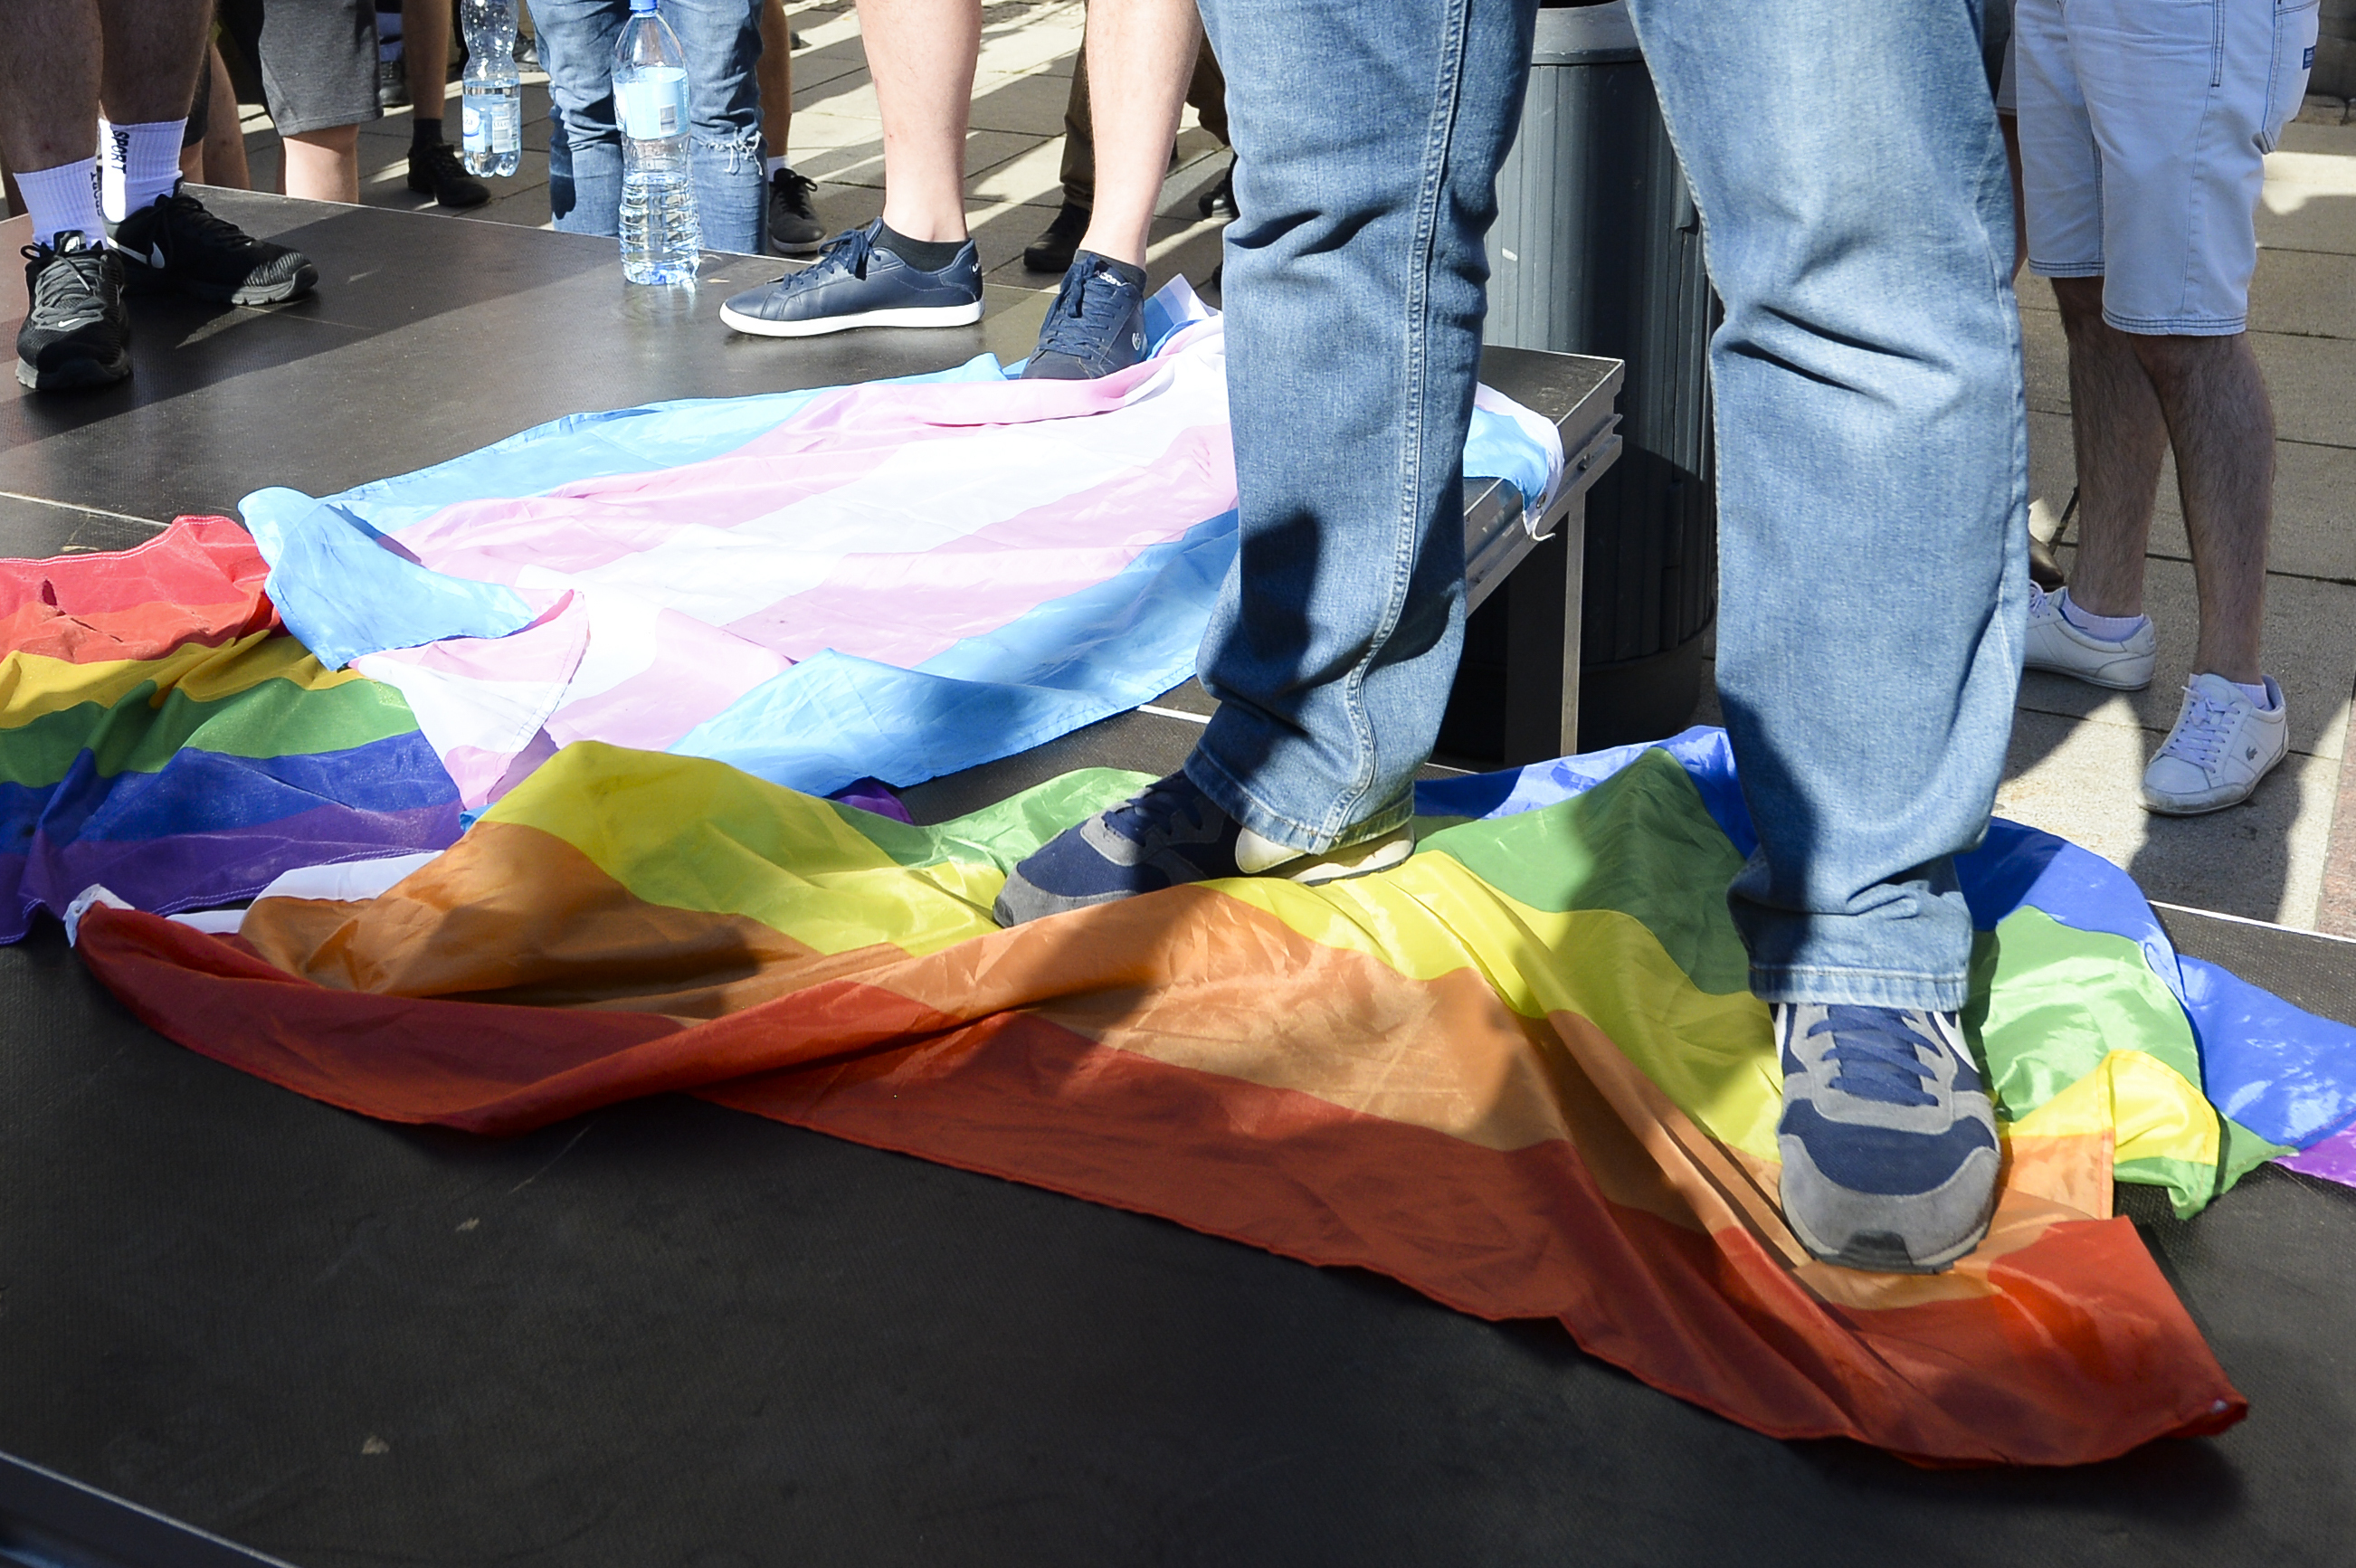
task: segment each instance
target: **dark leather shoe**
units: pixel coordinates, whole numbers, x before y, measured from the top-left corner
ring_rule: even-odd
[[[1205,220],[1233,220],[1237,213],[1233,187],[1233,165],[1232,160],[1217,184],[1199,197],[1197,204],[1199,214]]]
[[[1090,221],[1091,210],[1068,202],[1063,205],[1054,220],[1024,251],[1023,260],[1026,270],[1059,274],[1068,271]]]

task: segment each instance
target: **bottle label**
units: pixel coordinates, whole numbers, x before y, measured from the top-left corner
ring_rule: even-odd
[[[478,106],[471,102],[464,102],[462,108],[463,145],[465,151],[475,156],[490,152],[492,144],[489,127],[486,123],[497,116],[487,116]]]
[[[688,121],[688,86],[685,71],[675,68],[653,68],[635,81],[618,86],[616,92],[623,133],[633,138],[646,140],[669,138],[686,131]]]
[[[491,122],[487,138],[492,152],[497,156],[519,152],[520,145],[520,101],[509,101],[485,117]]]

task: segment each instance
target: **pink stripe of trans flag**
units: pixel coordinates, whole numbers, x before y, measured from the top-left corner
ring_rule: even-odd
[[[1146,548],[1177,540],[1196,525],[1235,508],[1236,485],[1230,429],[1223,424],[1183,431],[1151,469],[1132,469],[1079,494],[1032,509],[922,553],[855,553],[843,555],[819,584],[729,624],[728,630],[798,660],[828,648],[905,668],[918,666],[961,639],[993,631],[1041,605],[1104,581],[1124,569]]]
[[[1217,358],[1216,323],[1205,323],[1182,334],[1154,359],[1100,381],[861,386],[817,403],[777,428],[720,457],[699,463],[562,485],[541,495],[459,501],[393,535],[431,569],[478,580],[510,583],[529,565],[559,575],[594,571],[658,547],[681,524],[726,531],[885,474],[894,456],[933,442],[977,442],[985,463],[989,434],[1111,413],[1150,402],[1170,389],[1182,356]],[[1217,381],[1216,417],[1224,419],[1224,374]]]

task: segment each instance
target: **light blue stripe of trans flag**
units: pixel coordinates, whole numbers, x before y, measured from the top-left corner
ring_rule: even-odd
[[[2018,908],[2030,907],[2073,929],[2122,936],[2136,943],[2147,963],[2183,1004],[2201,1054],[2204,1093],[2226,1114],[2271,1143],[2304,1149],[2356,1122],[2356,1029],[2307,1012],[2203,960],[2179,954],[2134,879],[2107,861],[2048,832],[1997,819],[1979,849],[1956,858],[1958,877],[1978,929],[1988,930]],[[1502,817],[1550,805],[1599,785],[1650,747],[1641,744],[1493,773],[1418,784],[1417,810],[1427,816]],[[1750,854],[1757,847],[1725,733],[1697,725],[1660,744],[1687,769],[1712,816],[1740,853]]]
[[[675,753],[711,757],[809,794],[827,794],[866,776],[902,787],[1010,756],[1146,702],[1183,682],[1192,672],[1203,629],[1236,550],[1236,514],[1231,510],[1197,525],[1178,541],[1149,547],[1105,581],[1040,604],[995,630],[964,639],[910,671],[829,650],[805,660],[751,691],[672,746]]]

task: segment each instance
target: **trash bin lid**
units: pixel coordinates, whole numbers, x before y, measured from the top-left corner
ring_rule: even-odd
[[[1533,66],[1601,65],[1635,61],[1641,58],[1625,0],[1610,0],[1606,4],[1543,8],[1537,12]]]

